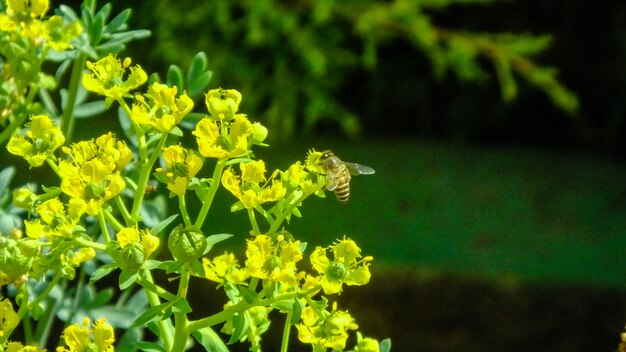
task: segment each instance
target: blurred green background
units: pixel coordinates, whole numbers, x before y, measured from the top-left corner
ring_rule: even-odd
[[[206,53],[214,75],[210,87],[237,88],[244,96],[240,110],[269,127],[271,149],[258,149],[257,156],[267,161],[268,169],[283,168],[304,157],[309,148],[333,149],[342,159],[375,167],[376,175],[353,178],[350,202],[344,206],[331,197],[305,202],[302,219],[293,218],[288,230],[313,245],[325,244],[345,234],[355,239],[366,253],[374,256],[372,284],[347,290],[339,299],[352,311],[366,335],[392,338],[395,351],[614,351],[626,319],[626,258],[624,251],[626,220],[626,98],[626,3],[616,2],[434,0],[358,1],[216,1],[164,0],[133,2],[115,0],[114,13],[131,6],[133,27],[153,30],[152,38],[131,44],[126,53],[147,70],[165,76],[169,63],[185,67],[199,50]],[[230,243],[236,249],[249,229],[244,213],[227,214],[234,199],[222,191],[215,203],[221,211],[211,215],[209,233],[231,232],[240,235]],[[200,303],[214,296],[216,306],[223,302],[209,287],[194,291]],[[94,135],[92,130],[79,128],[77,137]],[[101,129],[115,127],[114,116]]]

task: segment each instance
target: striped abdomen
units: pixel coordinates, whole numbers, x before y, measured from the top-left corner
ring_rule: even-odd
[[[345,165],[341,164],[338,168],[339,169],[337,173],[335,178],[337,182],[337,186],[334,191],[336,196],[339,201],[345,203],[348,201],[350,193],[350,182],[351,176]]]

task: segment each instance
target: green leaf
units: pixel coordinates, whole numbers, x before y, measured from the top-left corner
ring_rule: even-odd
[[[291,320],[291,324],[294,325],[300,321],[301,316],[304,305],[299,299],[294,299],[293,302],[292,308],[292,312],[293,312]]]
[[[245,207],[241,201],[238,201],[232,205],[230,209],[231,212],[234,212],[239,211],[245,209]]]
[[[138,278],[138,274],[125,271],[120,272],[119,281],[119,289],[124,290],[131,286],[136,280]]]
[[[197,76],[201,75],[206,69],[208,63],[208,59],[205,53],[201,51],[196,54],[192,60],[189,68],[187,72],[187,82],[191,82],[195,80]]]
[[[126,9],[121,12],[115,17],[105,26],[103,31],[106,33],[112,33],[126,28],[126,23],[129,18],[131,13],[131,9]]]
[[[391,349],[391,341],[388,337],[387,339],[385,339],[379,343],[379,348],[380,352],[389,352]]]
[[[104,19],[101,14],[103,9],[107,7],[106,4],[98,13],[94,18],[92,25],[90,28],[90,43],[93,45],[98,45],[102,37],[102,32],[104,25]],[[110,10],[110,4],[108,4]]]
[[[70,7],[66,5],[60,5],[58,8],[61,14],[65,16],[70,22],[74,22],[78,20],[78,17],[75,11]]]
[[[167,85],[172,86],[177,86],[179,91],[183,91],[184,90],[183,79],[183,74],[181,68],[176,65],[170,65],[167,72],[166,81]]]
[[[247,320],[246,315],[242,312],[238,312],[233,314],[232,319],[233,332],[227,344],[232,344],[236,342],[242,338],[249,328],[249,323]]]
[[[169,225],[178,217],[178,214],[174,214],[165,219],[153,227],[152,227],[150,231],[154,236],[158,235]]]
[[[191,312],[192,310],[187,300],[179,297],[179,298],[172,306],[172,312],[175,313],[184,313],[186,314]]]
[[[118,53],[123,50],[125,49],[125,45],[121,43],[109,41],[103,44],[98,45],[95,49],[102,54],[113,54]]]
[[[0,172],[0,193],[6,192],[14,175],[15,175],[15,167],[11,166],[6,168]]]
[[[195,276],[204,278],[205,277],[205,273],[204,268],[201,262],[196,260],[196,261],[191,262],[189,265],[189,270],[191,274]]]
[[[160,321],[167,318],[172,314],[169,302],[166,302],[149,308],[129,326],[132,327],[144,326],[151,322],[155,321]]]
[[[140,210],[140,215],[144,224],[149,227],[153,227],[159,224],[166,215],[168,210],[167,201],[164,195],[160,195],[152,199],[146,200],[142,202]]]
[[[135,347],[142,351],[147,352],[166,352],[166,349],[162,346],[156,343],[144,341],[134,342],[134,347]],[[119,346],[115,348],[119,348]]]
[[[47,113],[53,118],[58,116],[59,115],[58,110],[55,103],[47,89],[41,89],[40,88],[38,93],[41,101]]]
[[[116,263],[108,263],[110,264],[105,264],[99,267],[94,271],[89,280],[89,284],[92,285],[99,280],[108,275],[113,271],[119,267]]]
[[[208,253],[212,247],[216,244],[229,238],[233,236],[232,234],[216,234],[207,237],[207,245],[205,249],[204,254]]]
[[[105,105],[103,100],[99,101],[91,102],[76,106],[74,112],[74,116],[77,118],[89,118],[94,117],[102,113],[106,110]]]
[[[212,77],[213,73],[212,71],[207,71],[198,76],[192,81],[188,81],[188,95],[192,97],[196,97],[205,90],[209,83]]]
[[[245,286],[239,286],[239,290],[240,294],[245,301],[250,304],[254,302],[258,296],[257,292],[250,288]]]
[[[206,327],[195,331],[191,333],[198,343],[203,346],[206,351],[217,352],[228,352],[228,348],[220,338],[210,327]]]

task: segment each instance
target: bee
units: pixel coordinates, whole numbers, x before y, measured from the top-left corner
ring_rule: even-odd
[[[326,173],[326,189],[330,191],[334,191],[337,198],[340,202],[345,203],[348,201],[350,192],[350,185],[351,175],[374,174],[375,170],[370,167],[354,163],[343,161],[330,150],[322,151],[318,164],[322,166]]]
[[[149,195],[157,191],[158,190],[158,186],[151,184],[147,184],[149,185],[146,185],[144,193],[145,195]]]

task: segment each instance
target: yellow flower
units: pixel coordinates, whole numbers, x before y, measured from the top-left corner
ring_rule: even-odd
[[[113,165],[106,165],[99,159],[93,159],[84,163],[78,167],[67,161],[62,161],[59,165],[59,173],[62,178],[60,187],[63,192],[76,200],[76,202],[82,202],[86,212],[90,215],[96,216],[105,202],[111,199],[123,191],[126,185],[119,173],[112,173]]]
[[[240,268],[237,260],[232,253],[225,252],[224,254],[217,256],[212,259],[202,258],[202,261],[205,273],[205,277],[210,280],[215,282],[222,283],[227,282],[235,284],[242,284],[249,276],[246,270]]]
[[[94,140],[77,142],[68,147],[63,147],[63,151],[70,156],[70,160],[64,160],[59,163],[59,173],[62,178],[61,189],[64,193],[72,197],[77,206],[82,205],[87,213],[93,216],[97,214],[105,202],[119,194],[124,189],[126,185],[120,173],[132,158],[132,153],[125,143],[116,139],[114,134],[108,133]]]
[[[249,152],[249,138],[255,133],[252,125],[244,115],[238,114],[231,123],[221,129],[216,121],[206,118],[202,119],[196,126],[195,130],[192,132],[196,137],[200,154],[206,157],[219,158],[232,158],[242,156]]]
[[[49,0],[7,0],[6,3],[7,7],[6,14],[12,16],[18,16],[21,18],[42,18],[48,10],[49,6]]]
[[[33,115],[29,123],[26,125],[27,129],[25,137],[14,134],[9,141],[7,145],[7,150],[11,153],[25,158],[31,167],[41,166],[48,158],[53,156],[54,151],[63,145],[65,139],[60,129],[54,125],[50,118],[46,115]]]
[[[134,226],[129,228],[123,228],[116,234],[117,241],[122,249],[126,248],[130,245],[139,244],[143,249],[146,258],[150,256],[158,247],[160,243],[159,238],[151,234],[148,230],[144,229],[140,230]]]
[[[214,120],[222,122],[233,120],[237,111],[242,98],[241,94],[237,91],[232,89],[225,90],[221,88],[210,90],[206,95],[205,103],[209,112]]]
[[[28,237],[33,238],[38,238],[58,236],[66,237],[71,236],[75,228],[86,209],[82,205],[72,201],[66,206],[56,197],[42,203],[35,208],[35,213],[39,215],[39,219],[25,221],[25,230]]]
[[[23,345],[19,342],[9,342],[6,347],[5,352],[46,352],[46,349],[41,349],[41,350],[36,346],[25,346]]]
[[[161,168],[157,168],[154,174],[157,179],[162,182],[167,184],[167,188],[176,195],[181,196],[185,194],[189,181],[197,174],[202,167],[203,163],[202,159],[193,152],[178,145],[174,145],[166,148],[163,152],[163,157],[165,161],[165,169]]]
[[[240,163],[240,168],[242,171],[242,175],[241,179],[229,168],[225,170],[222,175],[222,184],[226,189],[239,199],[246,209],[251,209],[263,203],[277,201],[281,199],[285,196],[286,191],[282,184],[273,180],[270,186],[269,181],[263,185],[259,183],[265,181],[265,165],[261,160],[247,163]]]
[[[333,255],[333,261],[327,257],[327,249],[322,247],[317,247],[311,255],[310,258],[313,268],[320,274],[322,287],[326,294],[338,293],[342,291],[342,284],[351,285],[363,285],[368,283],[371,275],[369,271],[369,263],[373,258],[369,256],[361,260],[360,249],[353,240],[344,239],[329,247]]]
[[[170,131],[190,112],[193,107],[193,101],[184,93],[176,99],[177,87],[168,87],[167,85],[159,83],[155,83],[150,86],[147,96],[151,104],[146,103],[146,100],[142,97],[137,103],[133,105],[131,113],[131,119],[140,125],[144,125],[153,127],[162,132],[166,133]]]
[[[302,323],[296,325],[298,332],[298,337],[301,342],[326,348],[331,348],[337,350],[344,350],[348,336],[348,330],[356,330],[358,327],[351,315],[346,311],[341,311],[336,309],[336,302],[331,312],[324,311],[321,316],[312,308],[308,306],[303,310],[301,318]]]
[[[83,321],[82,327],[78,324],[74,324],[67,327],[63,332],[62,337],[69,349],[58,347],[56,352],[75,352],[90,351],[111,352],[115,350],[113,344],[115,341],[113,328],[102,318],[97,320],[93,325],[93,329],[90,329],[90,320],[86,317]]]
[[[358,340],[357,348],[358,352],[380,352],[379,343],[376,339],[371,338],[364,338],[359,341]]]
[[[115,342],[114,331],[111,325],[106,323],[105,319],[101,318],[96,321],[93,326],[93,336],[94,342],[100,352],[110,351],[114,351],[113,343]]]
[[[140,86],[147,81],[147,75],[139,65],[132,66],[129,73],[126,72],[130,65],[130,59],[125,59],[123,63],[112,54],[110,54],[95,63],[87,61],[86,66],[90,72],[83,75],[82,82],[86,90],[100,94],[116,100],[120,99],[130,91]]]
[[[298,241],[286,241],[282,235],[277,236],[277,240],[272,240],[269,236],[263,235],[258,235],[252,240],[247,241],[246,257],[247,255],[246,266],[247,270],[250,276],[275,281],[282,282],[286,288],[296,286],[300,278],[296,269],[296,264],[302,257],[301,243]]]
[[[46,40],[46,45],[57,51],[61,51],[72,48],[71,41],[82,33],[82,27],[79,21],[73,22],[65,26],[63,24],[63,18],[60,16],[52,16],[45,22],[45,27],[44,36]]]
[[[7,299],[3,299],[0,303],[0,324],[0,339],[5,336],[11,333],[15,327],[19,324],[20,318],[13,308],[11,301]]]

